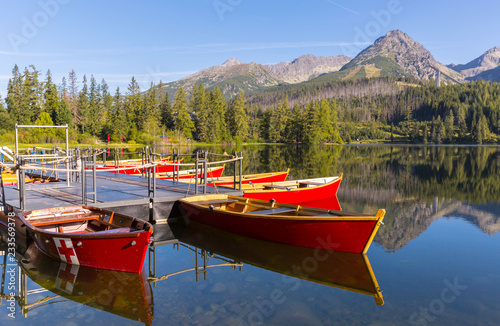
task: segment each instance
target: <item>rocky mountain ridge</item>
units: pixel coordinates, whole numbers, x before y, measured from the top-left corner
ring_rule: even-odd
[[[448,67],[462,74],[466,77],[471,78],[475,77],[486,71],[496,69],[500,64],[500,47],[496,46],[487,51],[477,58],[471,61],[466,64],[461,64],[457,65],[453,64],[448,65]],[[485,80],[491,80],[490,78]]]
[[[301,56],[289,62],[283,62],[272,64],[244,63],[233,57],[221,64],[206,68],[179,80],[164,85],[163,90],[169,92],[173,96],[181,84],[189,92],[196,83],[203,83],[206,89],[210,90],[218,86],[228,99],[243,90],[247,94],[285,85],[312,82],[323,82],[340,81],[352,79],[381,77],[385,76],[410,77],[421,80],[428,80],[437,77],[437,70],[441,71],[441,79],[446,83],[461,83],[467,80],[483,80],[500,81],[500,47],[495,47],[487,51],[481,56],[466,64],[460,65],[445,65],[437,61],[426,48],[406,34],[399,30],[393,30],[376,40],[373,44],[362,51],[353,59],[343,55],[326,57],[316,56],[310,54]]]

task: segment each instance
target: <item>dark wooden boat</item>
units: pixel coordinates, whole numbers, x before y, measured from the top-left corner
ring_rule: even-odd
[[[342,210],[336,199],[337,192],[342,179],[342,173],[339,176],[331,177],[286,181],[282,182],[260,183],[245,184],[242,188],[244,192],[244,197],[265,200],[269,200],[273,199],[280,203],[292,204],[311,207],[330,209],[337,210]]]
[[[21,214],[19,218],[27,229],[27,233],[32,236],[41,250],[51,257],[71,264],[103,269],[131,272],[138,272],[142,270],[143,264],[153,228],[151,224],[145,221],[121,214],[94,207],[80,206],[71,206],[29,211]]]
[[[283,244],[244,237],[212,228],[196,223],[191,223],[183,229],[177,229],[179,241],[233,260],[300,279],[325,285],[374,297],[376,305],[384,305],[383,296],[367,256],[363,254],[358,254],[315,249],[302,247],[295,247]]]
[[[33,282],[59,296],[127,319],[143,323],[151,326],[153,322],[153,295],[151,287],[148,281],[148,273],[146,269],[139,273],[131,273],[106,270],[68,264],[53,259],[45,254],[33,243],[19,260],[19,264],[22,270]],[[30,317],[28,310],[38,308],[37,302],[29,302],[28,306],[21,306],[22,312]],[[46,304],[47,297],[41,300],[40,304]],[[34,315],[32,319],[37,319]]]
[[[204,224],[225,231],[249,237],[296,246],[356,253],[366,253],[385,215],[385,210],[381,209],[374,215],[370,215],[306,207],[234,196],[221,194],[188,197],[179,200],[183,215],[189,220]]]

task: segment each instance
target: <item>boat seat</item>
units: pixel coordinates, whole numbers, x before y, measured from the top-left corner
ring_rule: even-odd
[[[304,186],[314,186],[327,184],[323,182],[305,181],[304,181],[299,183],[301,184],[299,185]]]
[[[105,234],[122,233],[126,233],[130,232],[139,231],[139,229],[128,227],[121,227],[123,228],[118,228],[106,230],[98,231],[100,235],[101,234]]]
[[[221,204],[225,204],[229,203],[238,202],[238,200],[234,199],[222,199],[218,200],[214,200],[204,201],[197,202],[197,204],[204,205]]]
[[[291,187],[276,185],[264,185],[264,189],[278,189],[289,190],[293,189]]]
[[[268,215],[284,213],[296,212],[296,210],[297,209],[284,207],[285,208],[278,208],[265,210],[255,211],[248,212],[248,214],[259,215]]]
[[[57,224],[63,224],[75,222],[88,221],[95,220],[99,219],[99,215],[85,215],[81,216],[73,215],[67,215],[63,217],[56,217],[36,219],[31,219],[27,221],[32,225],[37,227],[42,226]]]

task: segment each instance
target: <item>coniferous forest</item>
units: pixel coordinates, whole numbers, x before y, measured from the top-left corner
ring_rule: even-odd
[[[132,78],[126,90],[110,90],[105,80],[98,81],[92,76],[79,76],[72,70],[59,84],[54,81],[49,70],[44,75],[32,65],[21,70],[15,65],[8,86],[7,96],[0,100],[0,143],[14,143],[14,125],[70,125],[70,140],[81,143],[107,142],[152,143],[162,135],[169,136],[173,142],[193,141],[207,143],[235,142],[308,143],[345,143],[359,141],[407,142],[424,144],[459,143],[485,144],[499,142],[500,126],[500,83],[477,81],[460,85],[435,86],[434,81],[410,81],[389,77],[309,84],[289,85],[246,95],[242,92],[233,98],[227,99],[219,88],[207,89],[201,83],[188,90],[181,86],[173,96],[163,90],[164,84],[152,85],[148,90],[141,90],[136,80]],[[42,143],[62,139],[63,135],[49,130],[23,130],[23,143]]]

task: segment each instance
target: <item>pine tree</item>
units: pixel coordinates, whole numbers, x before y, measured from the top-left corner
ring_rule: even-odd
[[[190,116],[188,111],[187,102],[186,96],[182,84],[176,94],[173,109],[175,117],[175,128],[185,137],[189,139],[192,138],[192,132],[194,129],[194,123],[191,121]]]
[[[331,120],[331,112],[329,103],[326,99],[322,99],[318,104],[319,107],[318,118],[320,133],[320,137],[319,137],[321,141],[333,141],[332,137],[333,135],[333,126]]]
[[[48,113],[51,117],[52,121],[56,121],[56,116],[58,109],[60,100],[56,85],[53,83],[51,73],[48,69],[46,76],[46,80],[44,84],[44,102],[43,111]]]
[[[128,126],[128,122],[126,110],[124,105],[122,96],[121,96],[119,87],[117,87],[115,95],[113,99],[113,106],[112,129],[111,127],[112,133],[112,137],[111,137],[114,142],[119,142],[123,136],[127,137],[125,136],[129,133]]]
[[[89,102],[89,98],[86,75],[84,75],[83,80],[83,85],[82,90],[78,93],[77,112],[77,116],[78,118],[77,123],[82,133],[85,133],[87,124],[89,117],[89,110],[90,105]]]
[[[159,106],[160,107],[160,111],[161,123],[166,129],[170,129],[170,130],[174,128],[174,123],[173,125],[174,119],[173,110],[170,101],[168,92],[165,92],[161,98]]]
[[[292,116],[290,124],[291,126],[291,131],[289,135],[289,141],[299,143],[303,142],[304,127],[304,123],[305,119],[304,116],[304,112],[299,104],[295,104],[293,108],[292,109],[291,116]]]
[[[93,135],[93,136],[100,135],[102,129],[103,123],[103,107],[101,89],[100,85],[98,85],[93,75],[91,77],[89,97],[89,107],[87,127],[89,133]]]
[[[242,90],[239,95],[233,100],[231,107],[231,118],[228,122],[228,126],[231,132],[231,136],[240,140],[243,141],[247,138],[248,134],[248,117],[245,108],[244,92]]]
[[[4,107],[4,103],[0,95],[0,134],[4,132],[5,131],[14,129],[14,121],[12,120],[10,115],[6,108]]]
[[[208,141],[212,143],[216,143],[229,138],[227,131],[226,122],[225,118],[227,110],[227,105],[225,101],[222,93],[218,86],[209,93],[208,114]]]
[[[101,83],[103,114],[102,120],[103,125],[102,130],[103,136],[107,141],[107,136],[112,134],[113,112],[114,108],[113,107],[113,96],[110,94],[108,85],[104,79],[102,79]]]
[[[193,92],[191,100],[191,108],[196,118],[195,120],[195,124],[197,139],[203,142],[208,142],[209,134],[209,123],[210,125],[209,116],[209,110],[207,100],[207,96],[206,92],[202,83],[194,85]]]
[[[446,137],[447,141],[451,143],[453,141],[454,133],[454,117],[453,112],[451,109],[446,117],[444,122],[445,126],[446,132]]]
[[[330,138],[332,142],[339,143],[343,143],[342,138],[340,137],[338,121],[339,121],[338,117],[337,108],[337,103],[335,99],[336,98],[332,98],[330,105],[330,111],[331,115],[330,118],[332,129],[332,134]]]
[[[321,131],[317,126],[320,125],[318,117],[319,117],[318,112],[312,100],[307,106],[306,110],[305,119],[304,130],[304,134],[303,141],[306,143],[317,143],[320,141]]]
[[[73,124],[76,129],[79,124],[81,120],[79,116],[78,104],[79,100],[79,94],[77,82],[77,78],[76,74],[74,70],[72,70],[69,74],[68,97],[68,105],[73,117]]]
[[[144,117],[141,118],[142,122],[142,129],[149,135],[156,136],[160,128],[160,113],[158,92],[156,87],[152,81],[151,85],[145,95],[144,104]]]
[[[30,111],[29,112],[30,119],[27,122],[31,123],[38,119],[39,116],[42,111],[42,103],[43,85],[39,81],[39,76],[40,74],[33,65],[30,65],[29,68],[25,68],[23,78],[24,80],[22,92],[22,104],[21,109]]]
[[[57,108],[56,108],[54,121],[55,125],[66,125],[71,126],[73,121],[73,117],[66,101],[65,100],[61,98],[58,102]]]
[[[24,82],[22,74],[21,74],[17,65],[15,65],[12,71],[12,77],[8,83],[8,89],[6,101],[9,114],[15,123],[22,124],[30,124],[31,120],[31,111],[29,110],[28,103],[24,101],[23,92],[23,88]]]
[[[143,98],[140,91],[140,87],[133,76],[128,87],[128,91],[126,95],[125,106],[128,116],[129,122],[131,125],[131,130],[134,135],[131,139],[135,138],[135,134],[138,129],[142,127],[141,122],[146,119],[140,116],[143,108]]]

